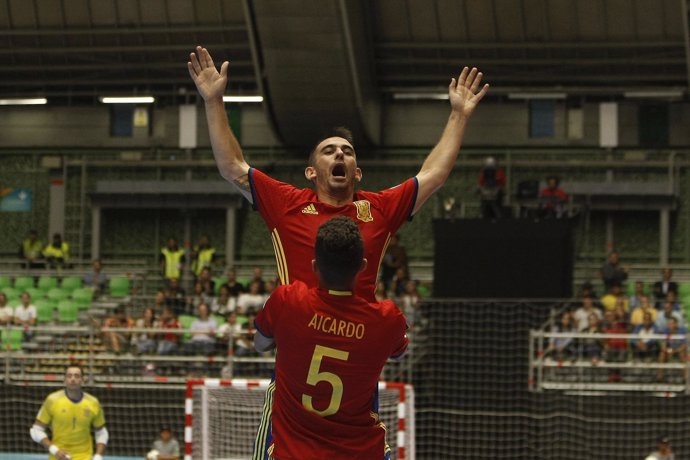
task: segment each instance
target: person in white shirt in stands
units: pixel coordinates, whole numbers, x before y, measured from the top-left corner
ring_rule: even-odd
[[[254,280],[248,285],[249,292],[240,294],[237,300],[237,312],[244,315],[251,307],[256,311],[262,308],[266,300],[266,296],[260,293],[260,283],[258,280]]]
[[[195,354],[212,355],[215,350],[215,337],[218,326],[216,320],[209,316],[209,308],[207,304],[201,303],[198,307],[198,318],[193,321],[190,327],[190,331],[192,336],[188,343],[186,343],[184,347],[186,354]]]
[[[21,296],[21,305],[14,310],[14,325],[23,326],[27,328],[34,326],[37,320],[37,309],[31,302],[31,295],[27,292],[23,292]],[[33,334],[30,330],[25,330],[24,335],[24,340],[31,340]]]
[[[587,296],[582,299],[582,305],[575,311],[573,316],[576,323],[577,329],[579,331],[583,331],[589,327],[589,315],[594,314],[600,322],[603,318],[603,314],[599,308],[595,307],[592,297]]]
[[[7,298],[4,293],[0,292],[0,326],[4,326],[10,324],[14,321],[14,309],[7,304]]]
[[[85,287],[91,287],[95,289],[95,294],[99,295],[106,291],[105,290],[107,286],[108,280],[106,274],[102,272],[102,264],[100,259],[95,259],[92,263],[92,271],[85,274],[83,278],[83,283]]]

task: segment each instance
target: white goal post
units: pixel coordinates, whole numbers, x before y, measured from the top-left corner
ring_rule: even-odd
[[[185,460],[250,460],[255,436],[261,416],[265,392],[270,380],[224,379],[199,379],[187,381],[185,409]],[[414,392],[412,385],[401,383],[379,382],[379,415],[388,428],[387,440],[392,450],[392,460],[414,460],[415,454]]]

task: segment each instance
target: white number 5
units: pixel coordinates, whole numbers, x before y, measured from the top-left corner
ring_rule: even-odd
[[[339,350],[319,345],[316,345],[312,358],[308,374],[306,383],[315,386],[322,381],[328,382],[333,388],[332,395],[328,407],[323,410],[318,410],[313,407],[312,396],[304,394],[302,396],[302,404],[307,410],[315,413],[320,416],[324,417],[335,414],[339,410],[343,394],[343,382],[339,376],[330,372],[319,372],[323,357],[331,358],[343,361],[347,361],[349,357],[349,352]]]

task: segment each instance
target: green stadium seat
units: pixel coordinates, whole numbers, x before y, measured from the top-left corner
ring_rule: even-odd
[[[9,276],[5,276],[4,275],[0,276],[0,291],[7,287],[11,287],[11,280]]]
[[[238,314],[237,317],[237,323],[241,325],[244,325],[248,323],[248,319],[247,316]]]
[[[26,291],[31,297],[32,303],[36,303],[34,301],[45,297],[45,292],[40,289],[36,288],[28,288],[30,289],[26,289]]]
[[[681,299],[682,298],[690,297],[690,283],[679,283],[678,290],[678,295]]]
[[[213,278],[214,284],[214,295],[218,296],[220,291],[220,287],[225,284],[226,284],[228,278],[220,276],[222,277],[217,277]]]
[[[69,292],[64,290],[60,288],[52,288],[54,289],[50,289],[47,293],[47,298],[55,302],[59,302],[68,298],[70,294]]]
[[[180,324],[181,329],[185,330],[189,330],[192,324],[197,318],[191,315],[181,315],[178,317],[178,321]],[[191,333],[185,332],[182,336],[182,343],[187,342],[191,337]]]
[[[14,288],[20,291],[24,291],[30,288],[34,288],[34,278],[25,276],[15,277]]]
[[[78,313],[79,311],[75,303],[70,300],[62,300],[57,304],[58,314],[58,318],[59,322],[64,323],[73,323],[77,322],[78,318]]]
[[[37,310],[37,324],[44,324],[49,323],[53,321],[53,315],[55,307],[55,304],[51,301],[47,299],[39,299],[34,302]]]
[[[109,289],[111,297],[127,297],[130,293],[130,282],[128,278],[124,276],[114,277],[109,280]]]
[[[8,303],[14,302],[20,299],[21,291],[15,288],[11,287],[6,287],[1,289],[0,289],[6,296],[8,300]]]
[[[45,292],[58,287],[58,281],[56,278],[49,276],[41,276],[38,281],[38,288]]]
[[[21,349],[22,345],[23,337],[23,331],[20,329],[13,329],[5,330],[7,329],[0,331],[2,339],[2,349],[15,351]]]
[[[78,277],[66,277],[62,279],[61,288],[70,292],[73,292],[78,289],[82,288],[82,279]]]
[[[78,288],[72,292],[72,300],[77,306],[78,310],[85,310],[90,308],[92,304],[93,300],[93,292],[94,292],[92,288]]]

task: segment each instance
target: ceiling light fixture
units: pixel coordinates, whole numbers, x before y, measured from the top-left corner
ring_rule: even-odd
[[[47,98],[11,98],[9,99],[0,99],[0,105],[42,105],[47,104]]]
[[[263,97],[258,95],[256,96],[224,96],[223,99],[224,102],[251,102],[258,103],[263,102]]]
[[[544,99],[551,99],[549,100],[558,99],[565,99],[567,96],[567,94],[563,92],[543,93],[532,93],[527,92],[523,93],[508,93],[508,99],[519,100]]]
[[[155,102],[155,98],[150,96],[126,97],[114,97],[99,97],[99,101],[103,103],[110,104],[150,104]]]
[[[448,93],[414,92],[408,93],[393,93],[393,100],[448,100],[449,98]]]
[[[640,91],[627,91],[623,93],[626,98],[679,98],[683,96],[683,91],[681,90],[642,90]]]

